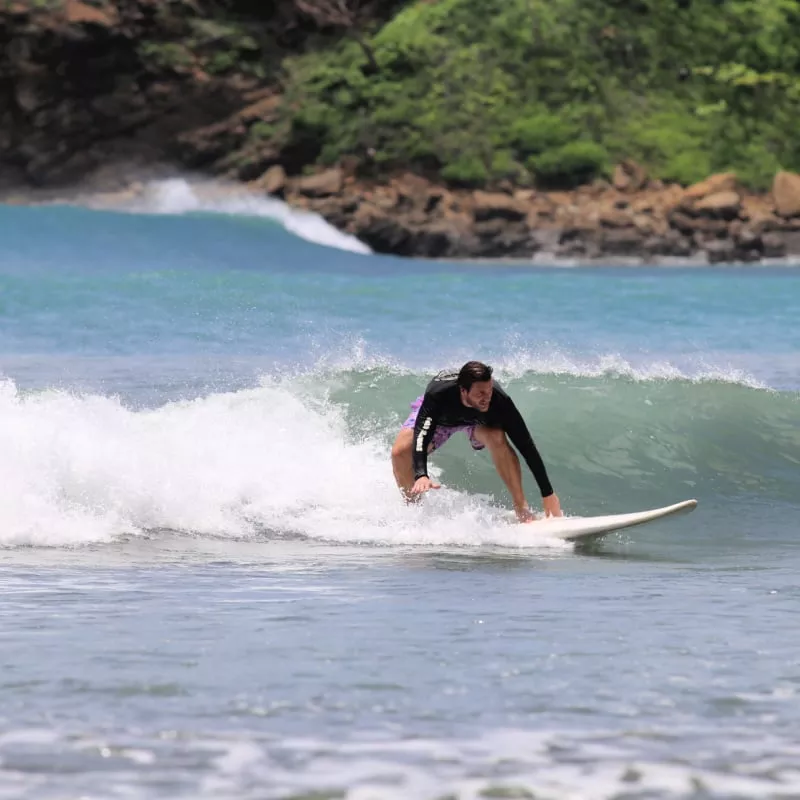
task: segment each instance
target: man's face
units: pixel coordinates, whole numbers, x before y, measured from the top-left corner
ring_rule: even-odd
[[[462,402],[467,406],[483,412],[487,411],[491,401],[493,390],[493,380],[479,382],[475,382],[468,391],[461,389]]]

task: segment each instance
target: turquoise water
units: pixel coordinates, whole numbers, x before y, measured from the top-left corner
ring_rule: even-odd
[[[129,214],[65,207],[0,207],[0,576],[3,647],[0,662],[0,797],[170,798],[789,797],[800,795],[800,653],[796,633],[800,599],[800,271],[789,267],[569,267],[414,262],[367,255],[358,244],[282,207],[152,203]],[[387,456],[397,429],[432,373],[473,357],[490,362],[526,417],[568,514],[618,513],[697,497],[695,513],[612,536],[588,549],[553,541],[511,521],[508,499],[488,459],[457,438],[431,460],[445,488],[412,510],[399,503]]]

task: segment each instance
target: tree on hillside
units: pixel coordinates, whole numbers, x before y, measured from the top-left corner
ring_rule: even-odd
[[[361,32],[360,26],[371,14],[374,10],[375,3],[368,0],[293,0],[296,9],[301,13],[311,18],[321,27],[332,27],[343,28],[360,46],[367,60],[370,73],[376,73],[379,69],[373,49]]]

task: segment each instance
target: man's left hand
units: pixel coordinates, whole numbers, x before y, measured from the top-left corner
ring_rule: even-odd
[[[559,499],[555,493],[554,493],[542,499],[542,501],[544,511],[546,517],[559,517],[563,516]]]

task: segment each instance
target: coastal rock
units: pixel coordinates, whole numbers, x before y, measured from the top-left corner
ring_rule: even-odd
[[[519,189],[513,192],[513,198],[519,205],[529,205],[535,198],[537,193],[533,190],[527,189]]]
[[[528,258],[538,249],[527,226],[520,224],[508,224],[504,220],[496,218],[479,224],[473,228],[478,238],[476,256],[488,258]]]
[[[321,215],[332,225],[337,228],[348,231],[352,221],[364,199],[356,194],[344,194],[325,198],[301,198],[304,207]]]
[[[495,219],[502,219],[510,221],[522,221],[527,215],[527,208],[509,195],[502,193],[475,192],[473,196],[473,215],[477,223]]]
[[[364,203],[353,222],[352,229],[353,234],[377,253],[403,255],[413,255],[413,234],[398,218],[388,216],[375,207],[371,208]]]
[[[786,253],[789,256],[800,256],[800,231],[792,231],[783,235],[783,239],[785,247]]]
[[[578,242],[588,242],[594,240],[598,229],[592,225],[575,222],[574,223],[560,228],[559,245],[566,245]]]
[[[526,219],[529,228],[535,229],[539,227],[541,223],[551,221],[555,219],[556,204],[546,195],[541,195],[537,194],[531,200]]]
[[[710,263],[729,263],[737,260],[737,251],[735,243],[730,239],[714,239],[703,242],[702,249]]]
[[[765,258],[784,258],[787,254],[787,243],[781,234],[774,232],[767,232],[762,237],[762,253]]]
[[[287,176],[284,169],[281,165],[277,164],[272,166],[259,178],[254,183],[254,188],[261,190],[268,194],[282,197],[284,196],[287,183]]]
[[[401,216],[387,214],[367,201],[359,205],[346,229],[371,247],[375,252],[388,254],[434,258],[446,256],[466,256],[475,252],[477,244],[471,241],[464,242],[458,225],[440,222],[418,228]]]
[[[446,218],[449,215],[462,215],[461,201],[452,192],[445,188],[440,186],[431,186],[426,194],[423,212],[429,215],[441,215]]]
[[[534,253],[541,252],[548,254],[553,254],[557,251],[560,241],[560,230],[548,227],[544,228],[540,227],[530,231],[530,241],[532,245]]]
[[[413,234],[414,249],[420,256],[430,258],[438,258],[454,254],[455,248],[452,236],[452,231],[443,226],[432,226],[426,229],[418,231]]]
[[[237,179],[246,182],[255,180],[267,170],[280,162],[280,153],[275,146],[268,142],[258,144],[237,153],[241,158],[240,162],[234,167],[233,174]],[[212,168],[220,172],[219,166],[227,160],[223,158],[223,161],[215,163]]]
[[[734,191],[722,191],[710,194],[697,201],[694,205],[693,210],[698,214],[710,217],[714,219],[733,220],[737,218],[741,209],[741,200],[739,194]]]
[[[473,228],[474,233],[483,241],[487,241],[502,235],[509,230],[520,226],[510,225],[506,220],[499,218],[494,218],[475,224]]]
[[[204,167],[222,159],[229,153],[236,150],[245,139],[247,132],[243,125],[231,126],[226,119],[220,122],[192,130],[178,136],[176,140],[177,147],[182,161],[189,166],[196,168]],[[263,172],[263,166],[256,174]]]
[[[644,253],[653,256],[676,257],[689,257],[692,253],[694,248],[690,239],[684,236],[676,230],[669,229],[662,235],[651,236],[644,241],[643,246]]]
[[[680,210],[673,210],[667,216],[668,225],[686,236],[691,236],[695,234],[702,234],[716,236],[725,235],[728,230],[728,223],[721,219],[715,219],[703,217],[694,217]]]
[[[647,184],[648,178],[645,169],[634,161],[627,160],[617,164],[614,170],[612,180],[613,185],[618,191],[627,192],[634,192],[639,191]]]
[[[651,188],[640,193],[631,199],[631,208],[634,213],[663,214],[680,206],[685,192],[677,183],[657,189]]]
[[[764,248],[762,236],[759,232],[750,227],[742,227],[734,236],[735,241],[738,249],[750,252],[754,251],[761,252]]]
[[[64,10],[64,16],[67,23],[73,25],[93,25],[109,29],[119,24],[119,17],[116,10],[113,6],[108,6],[102,9],[77,0],[67,0]]]
[[[614,207],[612,208],[606,208],[601,210],[598,216],[598,222],[603,228],[618,229],[625,228],[634,226],[634,217],[627,211]]]
[[[369,193],[369,201],[382,210],[387,212],[399,210],[401,201],[397,190],[393,187],[388,187],[382,186],[377,188]],[[406,210],[411,210],[414,206],[408,205]]]
[[[800,215],[800,175],[782,171],[776,174],[773,183],[772,193],[777,213],[782,217],[788,218]]]
[[[736,174],[732,172],[720,173],[711,176],[706,179],[687,188],[683,194],[683,201],[689,204],[711,195],[723,192],[736,192],[738,183]]]
[[[761,235],[741,221],[737,220],[732,223],[729,228],[729,237],[733,240],[735,247],[735,261],[742,262],[755,262],[761,260],[763,253],[763,241]]]
[[[647,236],[652,235],[663,235],[668,230],[668,226],[664,220],[652,216],[648,214],[634,214],[632,218],[633,226],[642,234]]]
[[[784,220],[772,214],[760,214],[758,215],[749,215],[747,224],[749,228],[758,233],[763,234],[774,231],[781,230],[783,226]]]
[[[603,255],[598,242],[594,239],[578,238],[574,238],[563,241],[555,251],[554,255],[559,258],[570,259],[595,259]]]
[[[192,15],[199,12],[188,3],[154,5],[148,0],[114,3],[87,0],[62,0],[58,2],[0,3],[0,65],[7,102],[0,113],[4,130],[0,161],[3,170],[11,166],[35,185],[50,188],[90,177],[112,159],[129,166],[170,162],[205,167],[228,154],[234,138],[206,131],[193,141],[184,137],[227,119],[234,110],[245,106],[246,85],[224,78],[211,78],[190,63],[178,70],[176,61],[190,55],[179,42],[167,41],[171,30],[179,41],[190,35]]]
[[[326,197],[339,194],[342,189],[344,181],[344,176],[342,170],[338,168],[333,168],[317,174],[298,179],[295,183],[293,188],[300,194],[309,197]]]
[[[397,201],[397,205],[400,210],[408,210],[424,206],[431,187],[430,183],[420,176],[409,173],[404,173],[394,178],[390,184],[390,188]],[[376,187],[376,191],[385,191],[385,187]]]
[[[435,220],[445,217],[454,207],[453,197],[445,188],[432,184],[423,178],[409,174],[393,178],[388,184],[372,186],[365,190],[364,195],[369,202],[383,211],[405,216],[410,224],[419,226],[431,224]]]
[[[609,255],[628,256],[636,256],[642,254],[644,243],[644,238],[640,232],[633,228],[617,228],[603,231],[600,237],[599,244],[602,252]]]
[[[33,75],[20,76],[13,89],[13,98],[19,110],[28,114],[31,114],[37,110],[49,104],[51,99],[51,95],[45,83],[39,76]]]

